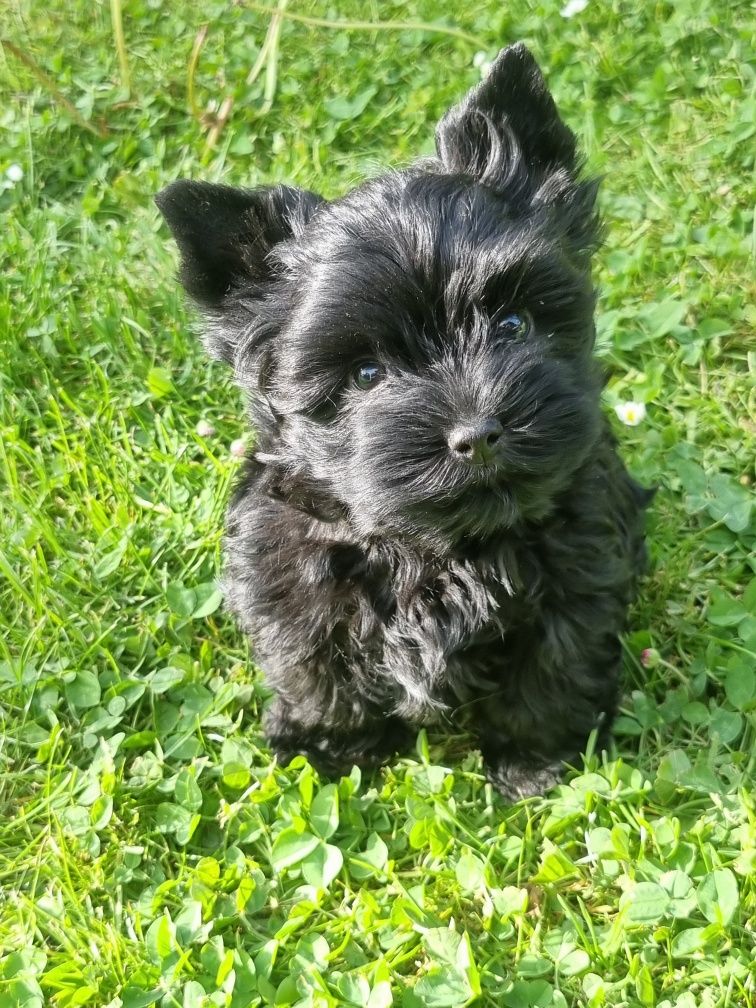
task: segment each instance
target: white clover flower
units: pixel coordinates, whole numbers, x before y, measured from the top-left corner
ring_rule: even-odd
[[[246,442],[244,438],[238,438],[231,442],[229,448],[230,454],[235,458],[244,458],[246,453]]]
[[[24,172],[20,164],[14,163],[7,168],[5,173],[6,177],[11,183],[15,184],[21,181],[24,177]]]
[[[215,428],[206,420],[202,419],[197,424],[195,429],[197,434],[201,437],[206,438],[212,437],[215,433]]]
[[[585,10],[588,5],[588,0],[568,0],[565,6],[560,12],[562,17],[568,19]]]
[[[621,422],[629,426],[637,426],[641,424],[646,415],[646,405],[641,402],[627,401],[615,404],[615,412]]]

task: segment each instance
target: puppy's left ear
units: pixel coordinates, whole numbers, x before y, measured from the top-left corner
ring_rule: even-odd
[[[313,193],[281,185],[250,190],[203,182],[180,180],[172,183],[158,194],[156,202],[178,245],[181,256],[180,279],[187,292],[214,324],[206,339],[210,351],[225,360],[232,361],[234,349],[233,316],[237,294],[242,292],[248,302],[260,296],[266,283],[274,278],[278,268],[270,252],[280,243],[300,235],[310,217],[322,199]]]
[[[500,51],[484,80],[446,113],[436,129],[437,154],[447,171],[471,176],[481,183],[497,190],[532,190],[548,175],[560,169],[573,176],[577,169],[576,141],[572,132],[562,121],[540,70],[528,49],[520,43]]]

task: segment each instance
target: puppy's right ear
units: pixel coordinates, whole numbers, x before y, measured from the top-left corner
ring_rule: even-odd
[[[311,215],[322,199],[313,193],[284,186],[269,187],[247,190],[212,183],[177,180],[156,195],[156,202],[176,241],[181,255],[180,280],[188,293],[216,326],[208,339],[210,350],[226,361],[233,361],[234,343],[231,327],[223,324],[233,309],[234,293],[242,291],[253,299],[261,286],[273,277],[276,267],[269,252],[279,243],[300,235]]]

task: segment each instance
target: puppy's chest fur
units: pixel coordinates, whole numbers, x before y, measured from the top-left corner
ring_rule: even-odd
[[[256,656],[273,688],[285,686],[290,699],[306,708],[313,688],[336,695],[355,691],[384,713],[398,713],[416,724],[429,721],[442,712],[508,689],[526,674],[532,652],[552,648],[563,656],[579,655],[582,636],[599,620],[621,627],[624,607],[631,594],[635,566],[626,562],[641,540],[632,516],[634,487],[629,478],[615,500],[599,509],[589,504],[599,489],[586,473],[585,506],[575,502],[568,512],[557,511],[549,521],[443,557],[394,540],[358,541],[347,524],[321,522],[259,493],[254,478],[241,488],[230,508],[225,589],[231,607],[254,638]],[[298,677],[296,670],[315,666],[318,674]],[[292,695],[300,681],[302,697]]]
[[[444,709],[452,709],[497,690],[506,672],[506,641],[516,628],[526,623],[537,607],[537,576],[526,545],[502,541],[488,548],[485,556],[436,558],[417,555],[405,556],[402,549],[378,547],[376,561],[382,566],[386,593],[392,601],[392,611],[381,629],[379,649],[373,658],[383,680],[394,680],[394,709],[415,722],[429,722]]]
[[[321,681],[333,679],[371,699],[382,710],[402,713],[415,721],[429,721],[434,713],[463,701],[473,687],[478,695],[489,677],[489,660],[475,660],[475,652],[503,639],[507,630],[523,619],[528,607],[518,573],[519,564],[512,549],[501,544],[496,556],[481,560],[425,557],[396,543],[377,542],[361,545],[337,538],[339,530],[312,521],[291,553],[283,547],[276,550],[276,563],[266,569],[254,589],[254,602],[250,608],[250,590],[244,591],[244,603],[235,607],[239,584],[228,569],[226,587],[231,603],[252,633],[257,656],[272,686],[287,679],[298,664],[319,665]]]

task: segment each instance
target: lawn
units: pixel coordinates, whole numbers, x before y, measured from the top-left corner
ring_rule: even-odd
[[[287,1006],[579,1008],[753,1008],[756,1004],[756,604],[754,507],[754,123],[754,14],[745,0],[592,1],[568,18],[552,0],[290,3],[281,19],[254,2],[124,0],[122,43],[114,26],[121,2],[11,0],[2,6],[0,67],[0,1008]],[[633,474],[660,487],[649,522],[652,566],[626,636],[626,689],[613,752],[590,755],[546,798],[509,806],[492,794],[466,738],[420,735],[414,752],[378,774],[326,782],[300,757],[286,769],[275,765],[260,736],[259,713],[266,696],[242,636],[225,614],[216,587],[224,503],[239,463],[231,446],[245,431],[240,397],[220,365],[208,362],[175,279],[176,255],[151,197],[179,175],[249,184],[287,180],[334,196],[373,171],[430,150],[435,120],[480,77],[480,62],[519,38],[531,45],[602,186],[606,241],[598,262],[600,351],[608,370],[606,404]],[[629,400],[647,405],[639,425],[622,425],[614,408]]]

